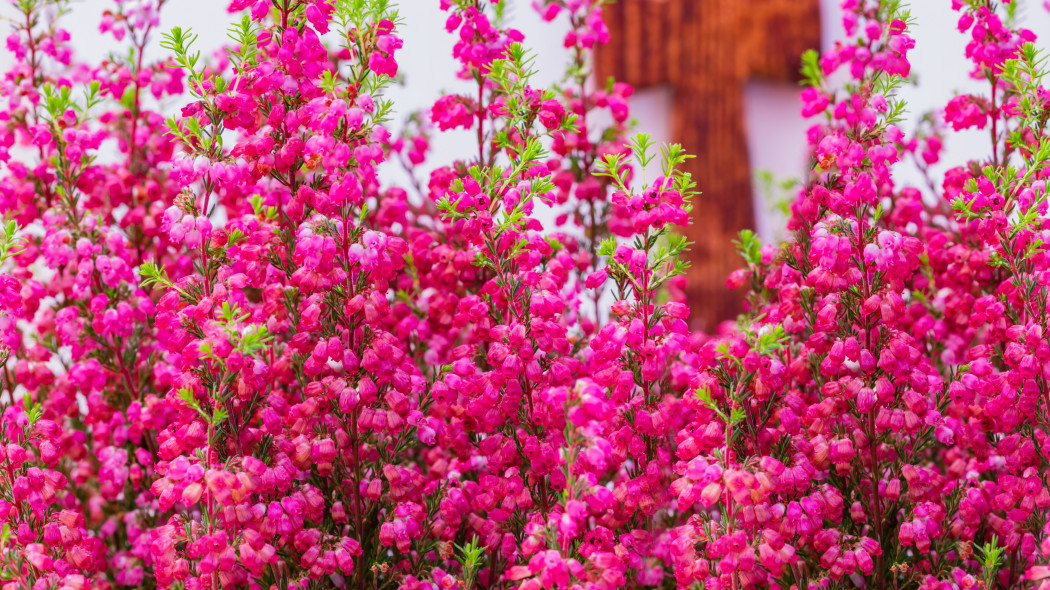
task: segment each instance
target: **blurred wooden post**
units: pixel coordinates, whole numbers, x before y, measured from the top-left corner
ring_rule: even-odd
[[[734,318],[740,310],[741,294],[728,291],[724,284],[729,273],[743,265],[732,244],[740,230],[754,227],[752,174],[749,163],[744,118],[744,85],[750,78],[797,81],[802,51],[820,46],[819,0],[618,0],[602,9],[612,35],[612,42],[598,51],[596,69],[599,84],[610,76],[639,88],[668,84],[673,90],[672,139],[697,157],[689,162],[688,170],[704,194],[694,201],[693,224],[684,232],[694,244],[691,249],[688,294],[695,324],[710,331],[721,321]]]

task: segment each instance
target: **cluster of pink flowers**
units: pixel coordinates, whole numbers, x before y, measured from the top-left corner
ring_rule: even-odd
[[[182,28],[164,34],[165,60],[144,62],[166,1],[120,0],[102,14],[100,30],[129,45],[124,57],[95,65],[75,62],[56,0],[20,0],[7,46],[17,63],[0,79],[0,266],[0,589],[148,588],[559,589],[615,590],[620,587],[961,589],[1050,588],[1050,351],[1047,198],[1049,97],[1029,31],[1011,28],[1012,8],[955,0],[975,77],[988,82],[988,94],[959,96],[910,136],[900,129],[896,88],[909,72],[910,26],[897,1],[845,0],[845,28],[854,39],[805,60],[804,114],[821,118],[809,133],[814,169],[791,209],[789,241],[764,247],[748,232],[738,243],[746,265],[728,281],[748,288],[748,312],[718,336],[693,332],[681,294],[687,243],[670,230],[688,223],[696,189],[679,146],[654,147],[644,134],[628,140],[629,86],[590,80],[593,49],[609,40],[599,0],[539,0],[533,4],[545,20],[567,19],[570,62],[561,86],[536,88],[521,32],[505,27],[501,2],[441,0],[460,78],[473,90],[442,97],[392,134],[384,88],[398,72],[399,20],[385,1],[231,0],[233,46],[203,60]],[[993,152],[932,181],[947,128],[987,130]],[[432,163],[432,136],[457,128],[476,134],[476,152]],[[921,189],[896,185],[894,167],[912,157],[930,182]],[[389,186],[378,173],[393,164],[408,169],[408,186]],[[845,88],[829,88],[824,76],[848,69]],[[647,180],[638,170],[659,159],[663,175]],[[175,100],[182,110],[167,120],[160,105]]]

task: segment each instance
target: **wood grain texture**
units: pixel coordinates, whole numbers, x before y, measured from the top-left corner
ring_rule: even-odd
[[[693,224],[683,231],[692,243],[688,293],[694,325],[712,330],[719,321],[733,318],[740,311],[741,295],[725,289],[727,274],[743,265],[731,244],[741,229],[753,228],[752,180],[744,119],[743,89],[748,79],[758,78],[785,81],[797,80],[802,51],[819,47],[820,17],[818,0],[620,0],[603,8],[613,41],[598,50],[595,69],[599,81],[611,76],[640,88],[669,84],[673,90],[672,139],[697,156],[687,166],[703,194],[694,201]]]

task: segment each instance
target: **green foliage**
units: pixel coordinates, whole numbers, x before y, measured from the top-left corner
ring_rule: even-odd
[[[365,44],[366,40],[361,32],[369,30],[373,24],[385,20],[392,22],[397,27],[404,23],[391,0],[336,0],[333,14],[334,31],[339,37],[340,46],[357,56],[357,64],[351,64],[349,70],[346,74],[326,72],[322,74],[322,87],[334,94],[344,77],[346,85],[358,87],[360,91],[372,95],[375,105],[375,110],[371,116],[371,123],[380,124],[389,120],[394,110],[394,104],[383,96],[383,91],[392,82],[389,77],[375,74],[370,71],[367,60],[369,51]]]
[[[175,288],[173,283],[167,275],[166,270],[152,261],[148,261],[139,266],[139,274],[141,278],[141,286],[150,286],[157,285],[169,289]]]
[[[822,85],[824,80],[823,71],[820,65],[820,55],[815,49],[808,49],[801,55],[802,64],[800,72],[801,76],[800,84],[805,86],[818,88]]]
[[[63,116],[68,110],[72,110],[82,116],[86,115],[91,108],[98,104],[103,100],[100,94],[100,81],[94,80],[84,89],[83,100],[79,102],[72,98],[72,86],[62,86],[56,87],[51,84],[45,84],[41,86],[42,99],[41,103],[48,115],[48,121],[53,123]]]
[[[685,149],[679,144],[673,143],[661,146],[660,150],[662,157],[662,169],[664,176],[671,177],[678,171],[680,166],[684,164],[686,160],[694,158],[695,156],[687,153]]]
[[[1050,140],[1045,132],[1050,112],[1050,108],[1041,94],[1046,74],[1047,58],[1045,51],[1038,49],[1031,43],[1026,43],[1021,46],[1018,58],[1005,60],[1000,77],[1013,89],[1012,93],[1016,98],[1017,107],[1024,115],[1017,118],[1021,124],[1015,129],[1009,131],[1009,141],[1012,145],[1019,146],[1019,153],[1023,157],[1027,170],[1021,185],[1033,174],[1044,167],[1050,155]],[[1037,139],[1034,147],[1029,144],[1032,138]]]
[[[249,197],[249,203],[252,207],[255,215],[264,219],[270,220],[277,219],[280,210],[276,207],[270,206],[266,206],[261,195],[256,194]]]
[[[473,590],[476,584],[476,575],[483,561],[483,556],[485,551],[485,547],[478,544],[478,537],[473,537],[469,543],[464,546],[457,546],[459,554],[457,561],[462,567],[465,590]]]
[[[198,65],[201,55],[199,51],[193,52],[192,48],[198,37],[189,28],[173,27],[171,31],[162,35],[161,47],[174,54],[176,63],[170,67],[185,69],[190,81],[189,88],[191,93],[199,99],[204,97],[203,79],[203,66],[198,71]]]
[[[61,117],[64,112],[72,105],[71,97],[72,89],[68,86],[59,86],[58,88],[49,84],[45,84],[39,89],[43,94],[44,98],[41,102],[53,121]]]
[[[28,427],[30,429],[39,421],[43,414],[43,409],[41,405],[26,399],[25,413],[27,417]]]
[[[739,239],[733,242],[742,257],[750,266],[759,266],[762,260],[761,243],[756,233],[748,228],[739,232]]]
[[[189,407],[198,413],[206,423],[216,427],[228,418],[228,414],[226,410],[220,406],[216,408],[211,412],[206,411],[198,401],[191,390],[187,388],[182,388],[177,391],[178,398],[184,402]]]
[[[187,77],[189,92],[196,99],[203,102],[211,124],[211,131],[203,129],[196,117],[188,117],[180,119],[170,118],[166,120],[170,133],[186,145],[196,147],[201,153],[216,155],[223,153],[221,126],[223,116],[222,112],[211,108],[208,98],[208,94],[221,94],[230,89],[230,85],[220,76],[205,77],[206,66],[201,61],[200,51],[193,51],[193,46],[198,37],[187,28],[173,27],[171,31],[163,34],[161,46],[173,54],[175,63],[169,67],[184,69]],[[254,29],[250,22],[245,24],[242,20],[242,26],[231,29],[231,37],[244,42],[240,47],[230,52],[231,58],[238,66],[238,76],[233,85],[238,85],[241,69],[255,59],[256,50],[252,36]]]
[[[651,161],[655,158],[656,154],[651,154],[650,150],[654,144],[651,139],[651,135],[647,133],[637,133],[628,144],[637,162],[642,169],[646,168]]]
[[[756,333],[748,333],[748,339],[750,344],[763,356],[768,356],[783,349],[787,345],[789,338],[782,324],[777,324],[768,329],[762,330]]]
[[[190,145],[194,144],[197,139],[201,137],[201,128],[199,123],[196,118],[192,117],[182,119],[168,118],[166,124],[171,134],[185,144]]]
[[[219,313],[219,320],[224,326],[226,332],[235,350],[249,356],[255,354],[265,348],[273,339],[265,324],[254,324],[242,325],[250,319],[250,314],[242,313],[239,307],[224,300]]]
[[[730,410],[728,414],[723,410],[719,403],[714,400],[709,389],[702,387],[697,389],[693,393],[695,398],[702,405],[710,410],[730,428],[737,425],[745,418],[745,414],[742,408],[733,406]]]
[[[906,79],[898,75],[879,75],[874,80],[874,93],[883,95],[887,100],[887,112],[882,115],[882,125],[893,125],[902,122],[907,112],[907,106],[905,101],[895,96],[906,81]]]
[[[255,65],[259,51],[257,44],[257,40],[260,27],[253,22],[246,13],[239,23],[235,23],[228,28],[228,36],[235,45],[226,51],[236,68],[238,79],[241,73],[248,67]],[[232,86],[236,89],[237,83]]]
[[[998,545],[998,539],[996,535],[993,535],[990,541],[976,548],[982,569],[983,588],[996,588],[995,580],[998,570],[1004,562],[1003,556],[1005,552],[1005,548]]]
[[[613,182],[613,186],[619,191],[625,194],[631,192],[626,185],[626,179],[627,165],[622,154],[603,154],[596,164],[595,176],[604,177],[608,177]]]
[[[877,15],[877,20],[881,22],[888,23],[898,20],[904,22],[907,27],[911,28],[916,24],[916,20],[912,15],[905,0],[882,0],[876,5]]]
[[[369,23],[378,22],[385,19],[397,24],[400,20],[391,0],[336,0],[332,18],[343,29],[365,29]]]
[[[23,239],[18,237],[18,233],[20,229],[16,221],[12,220],[3,221],[2,230],[2,235],[0,235],[0,263],[2,263],[12,256],[16,256],[25,251],[24,247],[19,247],[19,242]]]
[[[233,246],[248,238],[241,229],[231,229],[228,235],[227,240],[228,245]]]

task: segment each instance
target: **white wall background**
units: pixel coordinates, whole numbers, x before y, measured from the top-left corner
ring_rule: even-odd
[[[957,91],[982,92],[982,85],[968,79],[963,52],[968,37],[956,31],[957,16],[950,9],[951,0],[912,0],[912,11],[917,21],[913,34],[919,41],[910,56],[919,86],[905,88],[902,95],[908,103],[910,120],[901,126],[909,133],[922,113],[941,107]],[[407,85],[390,91],[399,109],[398,118],[429,106],[442,92],[468,88],[453,78],[455,66],[450,53],[455,39],[443,29],[445,14],[438,9],[438,0],[400,0],[405,45],[398,57]],[[752,165],[755,170],[768,170],[777,178],[801,177],[804,172],[805,130],[810,124],[799,116],[798,87],[757,82],[750,84],[745,99]],[[546,85],[560,80],[566,55],[561,42],[567,25],[560,20],[544,24],[525,0],[511,0],[510,24],[524,32],[527,45],[536,51],[539,71],[536,85]],[[226,23],[230,20],[223,0],[169,0],[162,13],[161,31],[174,26],[192,27],[200,36],[200,48],[211,50],[224,43]],[[71,13],[62,23],[70,31],[79,57],[96,63],[121,47],[111,36],[98,34],[97,25],[100,12],[115,5],[115,0],[73,0]],[[638,129],[652,133],[658,141],[670,140],[669,115],[670,96],[667,90],[658,89],[637,93],[632,106],[639,123]],[[946,168],[988,151],[988,133],[972,131],[949,135],[945,160],[935,168],[938,179]],[[473,138],[468,131],[436,135],[433,147],[434,161],[445,162],[474,151]],[[1035,31],[1044,47],[1050,47],[1050,16],[1038,0],[1014,0],[1022,2],[1021,24]],[[842,37],[838,0],[822,0],[824,47]],[[770,238],[779,222],[766,214],[759,219],[761,233]],[[918,173],[903,165],[899,179],[919,184]],[[160,57],[159,35],[154,35],[151,54]],[[6,67],[12,58],[5,50],[0,53],[0,67]],[[398,170],[387,171],[392,181],[403,178]],[[766,201],[756,194],[758,210],[766,209]],[[11,8],[5,4],[0,10],[0,16],[9,16]],[[731,2],[743,0],[695,0]],[[702,190],[705,179],[697,179]]]

